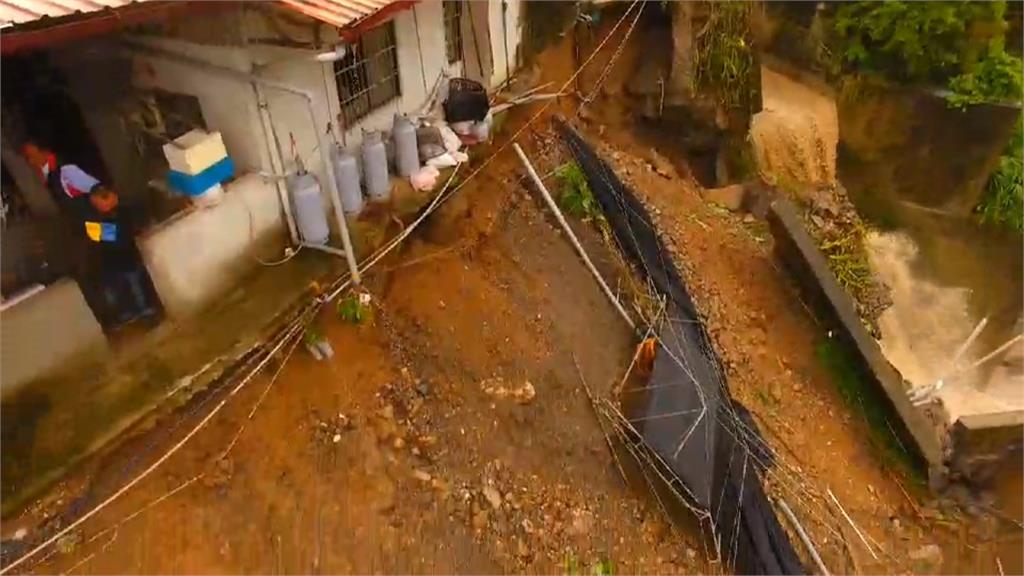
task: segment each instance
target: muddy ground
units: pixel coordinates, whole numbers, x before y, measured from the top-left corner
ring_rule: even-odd
[[[698,533],[668,521],[641,482],[625,483],[613,463],[575,368],[598,395],[606,394],[626,372],[637,340],[603,296],[540,201],[522,185],[522,170],[508,149],[448,201],[396,254],[382,262],[365,282],[374,299],[373,319],[356,327],[325,308],[316,325],[337,352],[332,360],[317,362],[299,347],[285,362],[275,382],[275,364],[230,399],[225,410],[156,472],[47,552],[31,570],[40,573],[230,573],[591,572],[610,563],[618,573],[723,573]],[[816,346],[825,336],[772,256],[765,224],[706,203],[695,180],[639,136],[620,90],[604,90],[580,127],[648,206],[676,257],[722,358],[734,396],[751,410],[780,461],[765,483],[795,509],[833,572],[989,572],[1021,570],[1002,550],[1019,549],[1019,531],[1000,549],[1005,526],[990,516],[968,517],[949,502],[928,498],[901,469],[887,466],[872,446],[866,423],[839,397],[833,377],[815,357]],[[43,518],[53,527],[97,504],[173,444],[223,395],[221,391],[196,400],[155,428],[83,468],[24,514],[3,523],[5,540],[24,528],[23,548],[44,538]],[[519,138],[544,175],[566,155],[543,117]],[[575,222],[586,246],[615,286],[627,286],[631,278],[591,224]],[[542,55],[540,79],[563,80],[573,65],[569,39]],[[828,487],[879,551],[874,560],[823,498]],[[494,145],[473,156],[480,162],[540,108],[516,109]],[[608,81],[622,84],[639,54],[627,48]],[[550,111],[572,115],[575,98],[563,98]],[[218,457],[242,429],[228,457]],[[598,77],[599,69],[583,76],[582,86]]]

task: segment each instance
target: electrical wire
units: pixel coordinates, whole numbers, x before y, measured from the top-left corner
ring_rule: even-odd
[[[7,573],[32,558],[108,506],[148,476],[181,448],[211,420],[226,405],[227,401],[246,385],[286,343],[290,336],[300,334],[306,323],[322,306],[335,298],[352,284],[350,275],[344,274],[333,283],[328,292],[324,293],[300,311],[284,329],[286,334],[240,382],[184,437],[152,464],[113,494],[79,518],[28,552],[6,566],[0,567],[0,576]],[[457,165],[445,185],[419,217],[387,244],[366,258],[359,266],[361,272],[367,271],[408,237],[421,223],[453,194],[463,187],[511,145],[518,137],[547,111],[554,101],[549,101],[464,180],[451,190],[451,186],[462,165]],[[596,56],[632,11],[641,4],[641,0],[633,0],[631,5],[617,22],[607,36],[563,85],[559,92],[564,91],[582,72]],[[301,162],[292,139],[293,155]],[[250,209],[249,216],[252,225],[252,213]]]
[[[158,459],[134,478],[98,505],[25,554],[6,566],[0,568],[0,575],[6,574],[57,541],[105,508],[152,473],[177,452],[193,437],[213,419],[233,396],[239,392],[274,356],[284,345],[289,339],[285,337],[270,351],[264,357],[251,373],[244,378],[187,434]],[[299,326],[293,326],[287,334],[289,336],[299,332]]]

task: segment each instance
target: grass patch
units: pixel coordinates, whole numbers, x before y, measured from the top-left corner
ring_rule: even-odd
[[[1020,158],[1009,156],[1003,156],[997,169],[989,180],[984,197],[978,208],[979,219],[984,223],[1005,226],[1018,232],[1024,232],[1024,163]]]
[[[585,176],[578,164],[570,162],[558,167],[555,171],[555,176],[560,184],[560,190],[559,203],[563,210],[574,216],[587,220],[601,216],[600,208],[590,189]]]
[[[765,390],[759,388],[754,390],[755,395],[763,406],[773,410],[778,408],[780,404],[778,400]]]
[[[758,70],[755,65],[754,55],[752,47],[753,41],[750,22],[754,4],[743,2],[710,2],[709,7],[708,21],[702,33],[697,36],[694,53],[695,83],[697,88],[711,92],[725,108],[736,110],[750,110],[755,97],[757,86],[753,81]]]
[[[889,401],[877,387],[864,376],[850,350],[836,339],[828,338],[818,343],[815,350],[816,358],[830,374],[836,388],[851,411],[863,418],[869,429],[869,441],[880,457],[884,465],[899,473],[917,486],[925,486],[927,481],[916,455],[909,452],[896,433],[897,417],[890,408]]]
[[[871,272],[864,246],[865,229],[858,225],[841,232],[834,237],[825,239],[821,244],[821,249],[828,261],[829,267],[835,275],[840,285],[852,295],[856,296],[860,294],[867,288],[871,281]]]

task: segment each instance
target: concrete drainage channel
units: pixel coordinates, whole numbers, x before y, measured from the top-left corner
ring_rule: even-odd
[[[807,232],[796,206],[787,199],[779,197],[772,202],[766,214],[778,258],[795,280],[802,295],[814,309],[829,331],[830,336],[848,353],[854,367],[869,388],[866,394],[875,398],[894,418],[886,419],[897,439],[917,464],[927,468],[929,484],[934,488],[941,488],[951,479],[982,480],[988,473],[988,469],[999,464],[1007,452],[1007,446],[1019,441],[1024,431],[1024,412],[1016,411],[993,414],[973,414],[960,416],[955,422],[946,422],[946,417],[931,408],[918,408],[911,403],[902,376],[885,358],[878,343],[865,328],[850,296],[840,285],[816,243]]]

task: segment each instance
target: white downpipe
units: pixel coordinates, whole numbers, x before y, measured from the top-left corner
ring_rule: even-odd
[[[272,120],[266,105],[266,100],[259,85],[255,82],[251,83],[256,98],[256,102],[271,168],[273,174],[284,174],[284,163],[277,148],[271,140],[273,132]],[[274,178],[275,185],[286,221],[292,245],[300,245],[300,240],[292,212],[286,184],[281,178]]]
[[[635,332],[636,325],[623,306],[601,275],[571,228],[541,179],[518,143],[513,143],[513,147],[534,183],[578,254],[607,297],[619,313]]]
[[[324,140],[324,136],[318,128],[313,103],[313,98],[310,92],[279,82],[262,78],[255,75],[190,57],[171,51],[150,46],[129,40],[126,44],[132,48],[141,52],[198,68],[219,76],[246,83],[254,83],[263,87],[293,94],[302,97],[305,101],[321,158],[324,165],[330,200],[338,226],[352,283],[357,286],[361,283],[361,277],[354,256],[354,252],[346,221],[338,196],[333,164],[330,160],[329,148]]]
[[[335,255],[340,256],[344,255],[343,251],[331,246],[324,244],[317,244],[302,242],[300,246],[307,248],[316,250]]]

